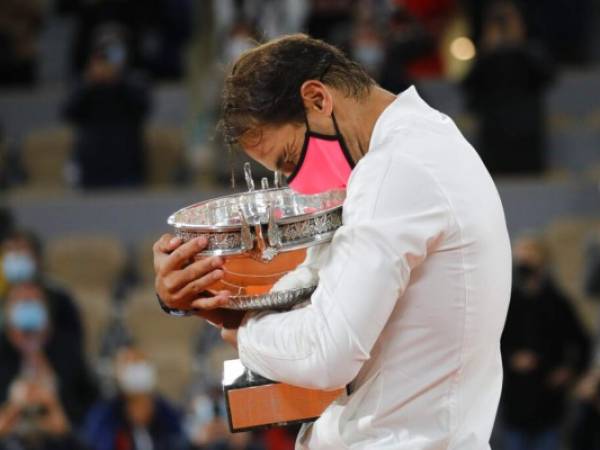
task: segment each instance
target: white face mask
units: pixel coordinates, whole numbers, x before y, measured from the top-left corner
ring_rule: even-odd
[[[380,45],[364,43],[363,44],[359,44],[352,50],[353,57],[367,69],[370,73],[376,73],[380,68],[383,62],[385,56],[383,48]]]
[[[29,254],[20,252],[8,252],[3,255],[2,266],[4,277],[8,282],[12,284],[30,281],[35,277],[37,271],[36,262]]]
[[[228,43],[225,49],[224,55],[226,63],[232,63],[237,60],[240,55],[245,51],[250,49],[254,47],[254,46],[250,38],[244,37],[232,37]]]
[[[141,361],[134,363],[130,363],[122,369],[118,375],[117,379],[119,386],[124,393],[129,394],[149,393],[153,391],[156,385],[156,375],[154,367],[148,362]]]

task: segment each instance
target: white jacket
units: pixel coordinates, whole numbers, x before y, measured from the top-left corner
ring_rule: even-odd
[[[380,116],[373,131],[369,151],[352,172],[343,213],[343,225],[317,259],[319,285],[308,306],[286,312],[250,315],[238,332],[239,356],[246,367],[268,378],[305,387],[331,389],[350,384],[351,394],[339,397],[312,426],[305,426],[298,437],[297,449],[487,450],[502,385],[502,369],[499,344],[509,300],[511,280],[511,253],[502,205],[493,181],[481,161],[450,118],[431,108],[411,88],[401,94]]]

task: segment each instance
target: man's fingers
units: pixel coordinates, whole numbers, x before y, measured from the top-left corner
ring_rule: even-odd
[[[201,293],[209,288],[213,284],[223,278],[224,274],[223,270],[215,269],[186,284],[174,285],[170,280],[165,282],[167,289],[170,289],[172,301],[178,304],[182,304],[188,299],[194,299]]]
[[[181,239],[169,233],[165,233],[154,243],[153,249],[154,253],[169,253],[181,243]]]
[[[210,284],[222,278],[222,272],[219,276],[215,269],[219,269],[223,266],[224,262],[223,258],[217,256],[213,257],[203,258],[189,265],[183,269],[175,272],[165,281],[167,288],[170,292],[174,292],[179,289],[189,284],[200,280],[207,275],[212,273],[213,277],[218,277],[211,280],[204,280],[210,282]],[[200,289],[198,292],[205,290],[208,285],[204,285],[204,288]]]
[[[200,298],[192,302],[191,306],[195,309],[203,310],[208,309],[208,310],[213,309],[220,308],[226,306],[229,300],[230,292],[226,291],[219,291],[215,296],[206,298]]]
[[[176,248],[167,258],[162,268],[163,273],[167,273],[182,268],[192,258],[207,246],[207,238],[201,237],[189,241]]]

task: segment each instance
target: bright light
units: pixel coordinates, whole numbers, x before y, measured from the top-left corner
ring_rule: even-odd
[[[475,57],[476,52],[475,47],[472,41],[467,37],[462,36],[457,38],[453,40],[450,46],[450,51],[453,57],[457,59],[462,61],[466,61],[471,59]]]

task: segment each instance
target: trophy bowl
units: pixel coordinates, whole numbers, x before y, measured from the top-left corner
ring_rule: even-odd
[[[197,258],[218,255],[225,256],[224,278],[209,287],[210,292],[226,289],[232,293],[227,309],[263,309],[284,308],[309,298],[317,284],[300,287],[293,289],[274,291],[270,290],[276,282],[304,261],[307,248],[329,242],[342,223],[342,204],[345,198],[345,190],[334,190],[319,194],[304,195],[283,187],[269,188],[267,180],[262,180],[262,189],[255,189],[248,166],[244,168],[249,188],[247,192],[219,197],[194,204],[180,209],[168,218],[168,224],[172,226],[176,235],[185,241],[204,236],[208,243],[205,249],[197,254]]]

